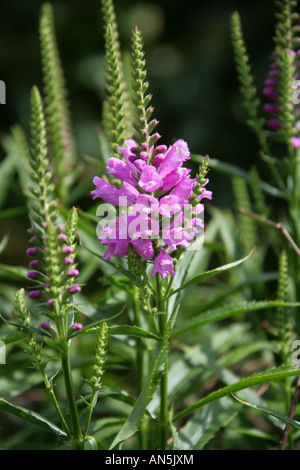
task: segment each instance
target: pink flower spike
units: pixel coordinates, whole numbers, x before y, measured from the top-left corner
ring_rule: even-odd
[[[175,274],[172,258],[167,254],[163,248],[160,248],[160,253],[156,258],[154,261],[154,264],[152,272],[152,276],[155,276],[158,272],[161,276],[163,280],[164,279],[168,276],[169,273],[172,277],[176,275]]]

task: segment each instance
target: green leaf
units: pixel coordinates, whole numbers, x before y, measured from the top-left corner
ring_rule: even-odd
[[[300,422],[292,419],[278,412],[267,407],[258,406],[242,400],[236,396],[232,393],[232,396],[238,401],[243,404],[256,410],[261,411],[278,419],[298,429],[300,429]]]
[[[151,400],[156,389],[159,381],[165,369],[165,363],[167,352],[169,335],[166,335],[159,351],[151,372],[146,381],[142,391],[137,400],[136,403],[126,421],[110,446],[110,450],[115,448],[125,440],[134,435],[146,411],[146,409]]]
[[[242,379],[237,382],[219,389],[211,393],[205,397],[196,402],[192,405],[188,407],[184,410],[177,414],[173,419],[175,421],[184,417],[192,413],[197,410],[203,406],[229,395],[238,391],[243,390],[256,385],[276,380],[281,380],[292,376],[296,376],[300,375],[300,369],[290,366],[280,366],[280,367],[267,370],[249,377]]]
[[[14,405],[10,403],[2,398],[0,398],[0,410],[11,414],[31,423],[36,425],[54,434],[58,437],[62,438],[67,439],[67,434],[53,423],[49,421],[42,416],[32,411],[19,406]]]
[[[136,337],[152,339],[158,341],[161,339],[156,335],[139,327],[135,326],[125,325],[115,325],[117,326],[112,326],[108,328],[110,334],[113,335],[119,335],[134,336]]]
[[[13,281],[22,281],[26,280],[28,283],[27,271],[24,267],[20,266],[11,266],[1,263],[0,264],[0,279],[4,279],[6,281],[10,280]]]
[[[197,275],[188,281],[182,284],[181,287],[177,288],[176,290],[172,291],[169,297],[173,295],[179,291],[184,289],[188,287],[205,279],[212,277],[237,266],[245,261],[250,257],[253,252],[253,249],[247,256],[241,259],[214,269]]]
[[[287,303],[276,301],[267,300],[265,301],[245,301],[240,303],[222,307],[210,310],[204,313],[201,313],[182,325],[171,333],[171,336],[175,336],[182,333],[196,328],[208,323],[222,320],[238,314],[270,308],[274,307],[278,307],[282,306],[291,307],[299,306],[300,303]]]
[[[187,423],[180,432],[179,436],[180,440],[178,450],[202,450],[203,448],[213,437],[220,429],[226,427],[236,416],[240,408],[237,404],[232,402],[227,396],[217,402],[209,403],[205,409],[200,409]]]

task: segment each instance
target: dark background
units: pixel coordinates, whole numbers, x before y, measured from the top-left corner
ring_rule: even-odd
[[[269,67],[275,18],[274,2],[270,0],[246,2],[242,1],[217,1],[175,0],[149,1],[115,0],[115,4],[123,49],[129,49],[131,28],[136,24],[142,28],[145,44],[148,74],[155,110],[155,116],[160,122],[158,130],[163,137],[162,141],[168,145],[176,138],[186,139],[193,153],[206,154],[223,161],[237,164],[243,168],[248,169],[259,160],[256,139],[245,124],[234,64],[230,35],[230,15],[235,10],[239,11],[257,85],[261,89]],[[67,82],[73,122],[79,152],[97,157],[99,150],[96,129],[100,122],[104,88],[103,36],[100,0],[55,0],[51,2],[54,8],[58,44]],[[42,0],[2,0],[0,8],[0,79],[5,81],[7,89],[7,104],[0,107],[0,138],[8,133],[11,125],[19,123],[27,130],[28,126],[30,89],[34,83],[42,87],[38,22]],[[220,174],[211,175],[210,187],[214,192],[214,204],[228,206],[231,202],[227,180]],[[1,158],[5,154],[1,148]]]

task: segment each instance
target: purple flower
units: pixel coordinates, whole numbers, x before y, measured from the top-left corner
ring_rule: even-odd
[[[48,308],[52,308],[53,306],[53,300],[51,299],[49,299],[46,304]]]
[[[180,139],[179,139],[168,149],[163,160],[159,170],[159,173],[162,179],[177,168],[182,166],[183,162],[190,158],[190,153],[186,142]]]
[[[39,264],[39,260],[31,260],[29,264],[30,267],[35,267]]]
[[[66,254],[70,254],[74,252],[74,250],[72,246],[69,246],[67,245],[62,248],[62,252]]]
[[[68,289],[69,292],[75,294],[75,293],[79,293],[81,291],[81,287],[78,285],[72,285],[74,286],[70,286]]]
[[[278,91],[271,87],[265,87],[263,90],[264,95],[268,98],[274,101],[278,99],[279,95]]]
[[[175,274],[172,257],[168,255],[163,248],[160,248],[160,252],[158,256],[155,258],[152,272],[152,276],[155,276],[158,272],[161,276],[164,280],[168,275],[169,274],[173,277]]]
[[[64,260],[66,264],[73,264],[74,262],[73,258],[69,257],[65,257]]]
[[[152,192],[160,188],[162,184],[162,179],[161,177],[154,166],[150,165],[145,165],[142,170],[139,181],[139,186],[144,190],[148,192]]]
[[[163,183],[162,190],[164,192],[168,191],[184,179],[186,179],[189,174],[190,174],[191,170],[182,167],[178,167],[167,175],[166,176]]]
[[[70,277],[74,277],[79,275],[79,271],[76,269],[72,269],[68,270],[66,274]]]
[[[63,240],[67,240],[68,236],[64,233],[60,233],[58,236],[58,239]]]
[[[271,130],[275,131],[279,129],[281,126],[282,128],[282,122],[277,119],[271,119],[267,121],[268,128]]]
[[[112,175],[116,178],[117,178],[134,186],[138,185],[137,184],[137,180],[133,172],[128,165],[128,164],[115,157],[110,157],[112,158],[108,159],[106,169],[107,169],[107,173]]]
[[[91,191],[92,196],[93,194],[93,199],[98,198],[98,197],[102,199],[106,202],[115,206],[124,205],[128,206],[134,203],[139,194],[139,192],[132,186],[129,183],[125,182],[121,188],[117,188],[113,185],[107,182],[102,178],[96,176],[93,180],[93,182],[96,186],[96,190]]]
[[[35,299],[39,298],[44,294],[39,290],[32,290],[34,291],[30,291],[28,294],[31,299]]]
[[[279,106],[275,104],[270,104],[268,103],[264,105],[263,108],[266,113],[275,115],[278,114],[279,110]]]
[[[201,200],[205,198],[211,200],[212,200],[212,192],[207,190],[205,187],[209,182],[209,179],[207,179],[203,185],[201,187],[202,191],[200,195],[198,197],[199,200]]]
[[[30,271],[27,273],[27,277],[30,279],[37,279],[39,277],[40,273],[37,271]]]
[[[36,247],[31,247],[26,250],[26,254],[32,256],[30,255],[34,255],[37,254],[37,250],[38,251]]]
[[[72,329],[78,331],[82,330],[83,326],[81,323],[74,323],[71,327]]]
[[[190,153],[187,143],[181,138],[168,148],[164,145],[154,146],[160,136],[155,134],[152,138],[152,144],[151,149],[146,141],[138,145],[133,139],[125,141],[124,147],[118,148],[124,158],[125,162],[113,157],[107,161],[107,173],[123,182],[122,186],[117,187],[99,177],[94,177],[93,182],[96,187],[91,193],[93,199],[98,198],[117,207],[131,207],[126,215],[121,215],[103,227],[98,235],[99,242],[107,247],[103,259],[108,260],[113,256],[123,257],[127,255],[129,248],[133,248],[140,257],[148,261],[154,260],[153,275],[159,272],[164,279],[168,274],[175,275],[172,257],[161,247],[158,257],[154,258],[154,246],[151,237],[164,241],[168,248],[168,252],[176,250],[179,244],[185,249],[192,242],[195,234],[203,230],[203,221],[196,216],[203,211],[203,205],[195,203],[195,198],[191,199],[197,186],[198,199],[212,199],[212,193],[205,188],[207,179],[201,187],[202,191],[199,197],[197,178],[190,178],[191,170],[183,166],[184,162],[190,158]],[[187,230],[175,226],[175,220],[183,222],[185,205],[196,205],[192,223]],[[166,231],[163,236],[164,218],[168,218]],[[67,264],[74,261],[70,258],[65,258]],[[70,272],[75,273],[71,268]]]
[[[296,137],[291,137],[291,143],[293,148],[298,148],[300,145],[300,138]]]
[[[143,258],[147,260],[152,260],[154,255],[154,251],[152,243],[153,242],[149,239],[138,239],[134,240],[134,238],[131,242],[136,252]]]
[[[41,328],[45,330],[48,330],[52,328],[50,323],[46,322],[41,322],[40,325]]]

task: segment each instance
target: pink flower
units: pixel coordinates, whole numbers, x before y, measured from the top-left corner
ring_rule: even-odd
[[[291,143],[293,147],[294,148],[298,148],[300,145],[300,138],[296,137],[291,137]]]
[[[275,101],[276,100],[278,99],[279,95],[278,91],[271,87],[265,87],[263,90],[264,95],[268,98]]]
[[[115,206],[124,205],[128,206],[133,204],[138,197],[139,193],[133,186],[126,182],[125,181],[121,188],[117,188],[113,185],[107,182],[102,178],[95,176],[93,182],[97,188],[90,193],[93,195],[93,199],[97,198],[101,198],[106,202]]]
[[[66,254],[70,254],[74,252],[74,250],[72,246],[69,246],[67,245],[62,248],[62,252]]]
[[[78,285],[72,285],[74,286],[70,286],[68,289],[69,292],[75,294],[75,293],[79,293],[81,291],[81,287]]]
[[[160,252],[158,256],[155,258],[152,272],[152,276],[155,276],[158,272],[161,276],[164,280],[168,275],[169,274],[173,277],[175,274],[172,257],[168,255],[163,248],[160,248]]]
[[[145,165],[142,170],[139,181],[139,186],[144,190],[148,192],[152,192],[160,188],[162,184],[162,179],[161,177],[154,166],[150,165]]]
[[[134,186],[138,185],[137,184],[137,180],[133,172],[128,165],[128,164],[119,159],[115,157],[110,157],[112,158],[108,159],[106,169],[107,169],[107,173],[112,175],[116,178],[117,178]]]
[[[138,239],[134,240],[134,238],[131,242],[136,252],[143,258],[147,260],[152,260],[154,255],[154,251],[152,243],[152,241],[148,239],[144,240],[145,239]]]
[[[34,291],[30,291],[28,294],[31,299],[35,299],[39,298],[44,294],[39,290],[32,290]]]
[[[178,167],[167,175],[164,179],[163,185],[162,187],[162,191],[165,192],[169,190],[176,185],[182,180],[187,178],[187,177],[191,171],[191,170],[186,168],[180,167]]]
[[[26,250],[26,254],[32,256],[30,255],[35,255],[37,252],[38,251],[36,247],[31,247]]]
[[[27,273],[27,277],[30,279],[37,279],[39,276],[40,275],[38,271],[30,271]]]
[[[83,326],[81,323],[74,323],[71,328],[76,331],[78,331],[82,330]]]
[[[72,269],[68,270],[66,274],[68,275],[66,276],[73,277],[77,276],[79,275],[79,271],[76,269]]]
[[[159,170],[160,177],[163,178],[177,168],[182,166],[183,162],[190,158],[190,153],[186,142],[180,139],[179,139],[168,149],[163,160]]]
[[[45,330],[47,330],[51,329],[51,324],[47,322],[41,322],[40,325],[41,328]]]
[[[39,260],[32,260],[31,262],[30,260],[29,266],[31,267],[35,267],[39,264]]]

